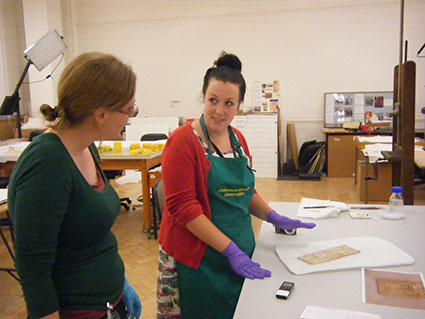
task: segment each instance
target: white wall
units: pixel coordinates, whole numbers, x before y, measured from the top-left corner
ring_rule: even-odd
[[[63,33],[62,28],[62,12],[60,0],[22,0],[25,28],[26,48],[33,44],[49,31],[55,28],[61,34]],[[40,117],[39,109],[42,104],[46,103],[52,106],[56,105],[57,96],[56,91],[58,78],[65,64],[60,62],[60,56],[39,72],[33,65],[28,70],[30,84],[31,104],[29,115]],[[56,66],[58,66],[51,78],[46,79],[47,76],[51,74]]]
[[[280,79],[282,103],[282,128],[286,127],[287,120],[296,124],[298,148],[304,140],[324,138],[320,132],[324,117],[324,91],[384,91],[393,89],[393,68],[398,62],[400,9],[398,1],[344,1],[340,0],[294,1],[194,1],[157,2],[149,1],[96,1],[74,0],[72,6],[74,30],[75,53],[96,50],[113,53],[130,63],[138,74],[137,100],[143,116],[183,115],[187,117],[197,117],[203,109],[199,101],[203,74],[217,57],[222,49],[238,54],[243,63],[243,70],[248,86],[244,107],[250,108],[252,96],[252,81]],[[424,77],[418,76],[425,73],[425,61],[414,56],[424,41],[425,21],[425,1],[406,1],[405,14],[405,38],[409,40],[409,58],[417,62],[416,116],[419,123],[424,123],[419,110],[425,104]],[[181,100],[181,107],[177,109],[170,108],[170,100]]]
[[[25,38],[22,13],[22,5],[21,1],[11,0],[1,0],[0,3],[0,86],[0,98],[2,102],[5,95],[12,95],[16,87],[16,85],[24,69],[26,62],[22,53],[25,47]],[[27,113],[29,100],[29,93],[27,85],[23,84],[20,91],[22,113]]]
[[[218,56],[221,50],[236,53],[243,61],[243,70],[248,86],[245,106],[250,107],[252,95],[252,82],[258,80],[280,80],[281,86],[283,129],[287,121],[296,123],[298,146],[304,141],[310,139],[324,139],[319,130],[323,126],[324,114],[323,95],[329,91],[352,91],[393,90],[393,68],[398,62],[400,0],[321,0],[309,1],[291,0],[269,1],[167,1],[119,0],[62,0],[62,18],[66,16],[65,41],[70,47],[69,54],[73,55],[94,50],[113,53],[132,65],[138,76],[136,97],[142,116],[175,116],[196,117],[201,113],[200,94],[204,72]],[[416,114],[417,122],[424,127],[424,121],[419,109],[425,105],[425,60],[416,58],[416,53],[425,40],[425,0],[410,0],[405,2],[405,38],[409,40],[409,59],[417,62]],[[174,109],[170,107],[170,100],[181,100],[180,108]]]
[[[116,54],[132,65],[138,74],[137,100],[143,115],[151,116],[182,115],[189,117],[197,117],[202,109],[199,100],[203,74],[223,49],[238,54],[244,65],[243,70],[248,86],[245,105],[251,105],[252,82],[256,80],[281,80],[282,116],[283,120],[302,123],[303,132],[296,132],[306,138],[321,138],[321,134],[317,134],[317,122],[322,126],[324,115],[323,94],[329,91],[356,91],[393,90],[393,68],[398,62],[399,32],[399,1],[318,1],[314,2],[268,1],[260,5],[257,1],[245,1],[243,6],[236,1],[218,2],[198,1],[157,3],[146,1],[93,1],[73,0],[74,38],[76,53],[97,50]],[[409,58],[417,62],[417,118],[421,120],[420,108],[425,105],[424,79],[425,61],[414,56],[425,40],[423,36],[425,29],[425,1],[406,1],[405,14],[405,38],[409,40]],[[171,109],[169,101],[177,99],[181,101],[180,109]]]

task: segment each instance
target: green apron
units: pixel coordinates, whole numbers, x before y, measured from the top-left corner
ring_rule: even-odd
[[[251,219],[248,207],[254,193],[254,176],[248,165],[248,161],[243,155],[240,144],[230,126],[228,128],[232,144],[240,156],[236,158],[228,158],[213,156],[209,144],[209,136],[202,116],[200,120],[201,126],[208,144],[208,159],[211,163],[207,181],[212,223],[234,242],[244,252],[251,257],[255,245],[255,241],[251,223]],[[244,279],[242,276],[237,275],[231,267],[226,257],[212,248],[208,246],[198,269],[194,269],[177,262],[178,283],[180,298],[180,304],[182,319],[212,318],[217,319],[232,318],[235,310]]]

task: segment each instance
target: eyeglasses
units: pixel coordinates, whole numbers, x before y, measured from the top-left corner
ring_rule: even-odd
[[[139,111],[139,110],[136,103],[134,103],[132,107],[130,109],[124,110],[116,110],[116,112],[122,113],[127,115],[131,117],[136,117]]]

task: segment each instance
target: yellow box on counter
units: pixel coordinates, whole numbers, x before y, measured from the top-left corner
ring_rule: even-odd
[[[122,151],[122,143],[119,141],[115,142],[113,142],[113,153],[121,153]]]
[[[164,147],[164,144],[143,143],[143,147],[141,149],[139,143],[135,143],[130,145],[129,151],[130,155],[136,155],[140,154],[145,155],[150,155],[153,153],[161,151]]]

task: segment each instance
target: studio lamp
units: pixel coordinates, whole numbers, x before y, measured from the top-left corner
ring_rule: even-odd
[[[420,55],[423,50],[424,52],[425,46],[425,42],[418,51],[417,53],[417,57],[422,58],[424,58],[425,56],[425,55]]]
[[[22,136],[21,130],[19,100],[20,102],[19,89],[31,64],[35,66],[38,71],[41,71],[57,57],[67,48],[62,38],[56,30],[52,30],[47,33],[35,43],[24,50],[24,56],[28,61],[18,82],[14,92],[11,96],[6,96],[4,99],[0,109],[0,115],[9,115],[17,113],[17,123],[18,137],[21,138]]]

